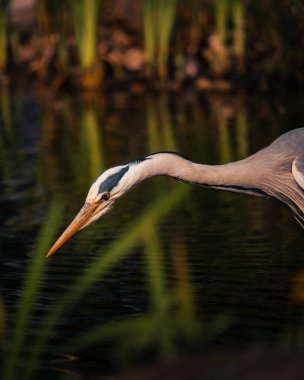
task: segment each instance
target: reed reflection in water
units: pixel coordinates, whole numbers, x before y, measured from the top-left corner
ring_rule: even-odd
[[[23,92],[8,93],[1,89],[0,169],[1,173],[1,231],[2,301],[0,307],[0,334],[3,344],[3,379],[16,379],[21,370],[26,380],[65,365],[52,364],[53,355],[74,355],[90,373],[114,374],[125,368],[186,353],[201,352],[208,347],[239,342],[267,344],[291,343],[286,337],[301,308],[290,303],[290,281],[303,267],[301,252],[303,241],[302,235],[286,210],[274,202],[232,194],[208,192],[163,178],[148,181],[119,201],[110,215],[77,235],[50,260],[44,258],[52,241],[72,218],[83,202],[91,182],[105,168],[154,151],[167,150],[179,151],[200,162],[217,163],[240,159],[263,147],[300,120],[300,113],[294,103],[278,116],[281,103],[270,105],[255,99],[246,100],[238,97],[209,96],[201,99],[177,98],[167,95],[136,98],[120,93],[105,98],[96,96],[81,99],[66,95],[55,97],[42,91],[25,96]],[[298,329],[293,334],[301,333],[303,324],[297,323]],[[75,364],[75,373],[83,371]]]

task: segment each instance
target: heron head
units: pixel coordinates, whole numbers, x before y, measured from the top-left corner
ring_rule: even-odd
[[[141,181],[146,177],[140,167],[140,164],[148,158],[142,158],[125,164],[108,169],[98,177],[89,190],[85,203],[74,219],[58,239],[47,254],[48,257],[52,254],[78,231],[84,228],[103,215],[110,210],[116,200],[125,193],[137,183]]]
[[[147,178],[157,175],[168,175],[177,178],[176,169],[181,165],[184,158],[180,155],[174,152],[158,152],[109,169],[100,175],[92,185],[88,193],[85,203],[77,215],[51,248],[47,255],[48,257],[53,253],[68,240],[79,230],[82,229],[105,214],[113,205],[115,201],[134,186]]]

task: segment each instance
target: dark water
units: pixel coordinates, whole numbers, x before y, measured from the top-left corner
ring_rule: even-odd
[[[268,144],[282,133],[302,125],[303,112],[297,98],[280,99],[223,95],[194,96],[190,93],[179,96],[129,95],[125,93],[79,97],[68,95],[55,96],[45,90],[19,89],[10,92],[1,90],[0,139],[0,213],[1,278],[0,335],[3,349],[2,354],[3,379],[26,378],[75,378],[79,375],[114,376],[129,369],[184,355],[193,355],[224,347],[262,345],[270,348],[282,345],[292,347],[302,343],[304,321],[301,303],[304,299],[304,290],[301,285],[304,279],[303,232],[287,210],[276,201],[191,187],[165,178],[149,180],[119,200],[110,214],[77,235],[48,260],[45,255],[58,234],[64,229],[82,205],[91,182],[106,168],[154,151],[176,150],[200,162],[222,163],[243,158]]]

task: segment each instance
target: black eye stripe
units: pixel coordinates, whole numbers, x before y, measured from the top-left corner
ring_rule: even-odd
[[[125,166],[127,167],[123,168],[116,173],[111,175],[102,183],[101,184],[99,188],[99,193],[108,192],[110,192],[113,188],[115,186],[119,183],[120,180],[123,176],[129,169],[129,166]]]

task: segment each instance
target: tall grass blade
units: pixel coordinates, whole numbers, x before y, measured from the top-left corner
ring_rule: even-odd
[[[234,50],[236,57],[237,61],[238,71],[240,74],[244,74],[245,64],[245,21],[244,0],[234,0],[232,6],[233,6],[232,13],[234,28],[233,38],[234,40]]]
[[[145,0],[143,8],[144,15],[143,13],[144,23],[144,33],[145,49],[147,69],[147,76],[151,76],[153,71],[155,68],[156,57],[156,53],[155,48],[156,48],[157,40],[155,28],[155,24],[156,20],[152,17],[155,16],[155,12],[153,12],[153,8],[155,0]]]
[[[44,270],[45,264],[46,264],[45,255],[58,229],[63,209],[62,201],[54,200],[51,205],[48,217],[45,224],[39,233],[37,242],[33,252],[33,257],[26,273],[23,291],[23,295],[19,305],[12,337],[11,341],[9,344],[7,357],[5,359],[6,364],[4,370],[3,379],[10,380],[15,378],[18,364],[18,358],[26,337],[26,333],[29,322],[29,318],[34,305],[34,302],[39,290],[41,276]]]
[[[145,48],[146,54],[148,75],[151,75],[152,72],[156,73],[159,78],[163,81],[167,79],[168,73],[168,61],[170,49],[170,45],[176,14],[176,8],[179,0],[145,0],[144,7],[144,30]]]
[[[96,109],[93,108],[93,105],[89,105],[84,107],[82,115],[82,135],[81,142],[84,146],[83,149],[88,162],[88,166],[84,168],[89,175],[89,182],[92,182],[103,171],[104,167],[104,160],[102,156],[101,141],[101,131],[97,119],[97,114]],[[83,160],[84,155],[82,155]]]
[[[4,86],[5,87],[0,88],[0,104],[1,126],[4,128],[0,128],[0,152],[1,150],[0,159],[0,168],[3,174],[3,179],[8,180],[11,178],[14,166],[14,161],[15,156],[13,152],[13,148],[16,143],[13,127],[12,118],[12,113],[10,101],[10,93],[8,88]],[[11,181],[6,182],[11,186]]]
[[[8,5],[8,1],[5,1],[1,0],[0,3],[0,73],[5,71],[7,62],[7,37],[8,39],[7,30],[7,22],[8,14],[7,9]]]
[[[243,104],[240,104],[238,107],[236,117],[236,131],[237,135],[238,151],[238,155],[237,159],[242,159],[249,155],[248,138],[248,123],[246,111]]]
[[[222,163],[226,163],[230,161],[232,161],[232,150],[230,138],[228,119],[224,113],[225,112],[221,112],[218,117],[219,123],[219,144],[220,162]]]
[[[227,41],[228,19],[229,14],[228,1],[226,0],[215,0],[214,5],[215,3],[215,11],[216,27],[216,31],[218,35],[220,42],[222,46],[226,46]]]
[[[159,106],[160,120],[160,124],[162,128],[162,137],[163,147],[162,149],[170,151],[178,151],[177,146],[175,140],[173,127],[171,117],[169,110],[168,101],[166,94],[162,94],[164,96],[160,97]]]
[[[118,263],[129,253],[131,248],[136,244],[141,241],[143,233],[149,226],[160,222],[185,196],[189,190],[187,186],[180,185],[168,194],[155,201],[143,215],[125,231],[119,240],[109,247],[107,251],[102,253],[90,266],[85,269],[83,274],[57,304],[52,307],[46,316],[37,334],[37,337],[32,346],[32,349],[28,359],[28,365],[24,375],[23,380],[30,379],[37,364],[39,362],[43,347],[60,319],[85,293],[91,285]]]
[[[168,73],[168,61],[170,48],[170,44],[174,25],[178,0],[159,0],[159,36],[158,47],[159,45],[157,68],[158,66],[158,74],[161,80],[167,79]]]
[[[173,351],[173,346],[171,330],[168,326],[167,322],[170,311],[168,307],[169,296],[165,281],[165,275],[163,265],[163,253],[161,245],[159,241],[159,235],[156,226],[151,225],[145,233],[144,238],[146,263],[147,261],[149,287],[151,300],[152,304],[151,313],[156,316],[156,320],[160,321],[157,331],[162,331],[158,335],[160,352],[162,357],[170,357]]]
[[[4,340],[5,336],[6,324],[6,319],[4,305],[1,298],[0,299],[0,345]]]
[[[159,119],[158,121],[156,109],[153,99],[149,99],[147,106],[147,122],[146,120],[147,125],[148,145],[148,151],[151,152],[156,152],[163,149],[162,148],[161,135],[159,130],[161,127],[159,124]]]
[[[188,253],[185,241],[179,236],[175,236],[172,240],[171,251],[173,266],[176,282],[175,291],[178,305],[176,313],[177,315],[177,323],[179,323],[179,327],[183,332],[186,337],[191,339],[197,335],[197,331],[200,331],[199,323],[196,319],[195,301],[191,284],[189,265],[187,259]]]
[[[98,12],[99,0],[78,0],[75,2],[71,2],[73,13],[73,22],[77,43],[79,58],[82,70],[88,72],[95,68],[96,60],[97,32],[97,18]]]

